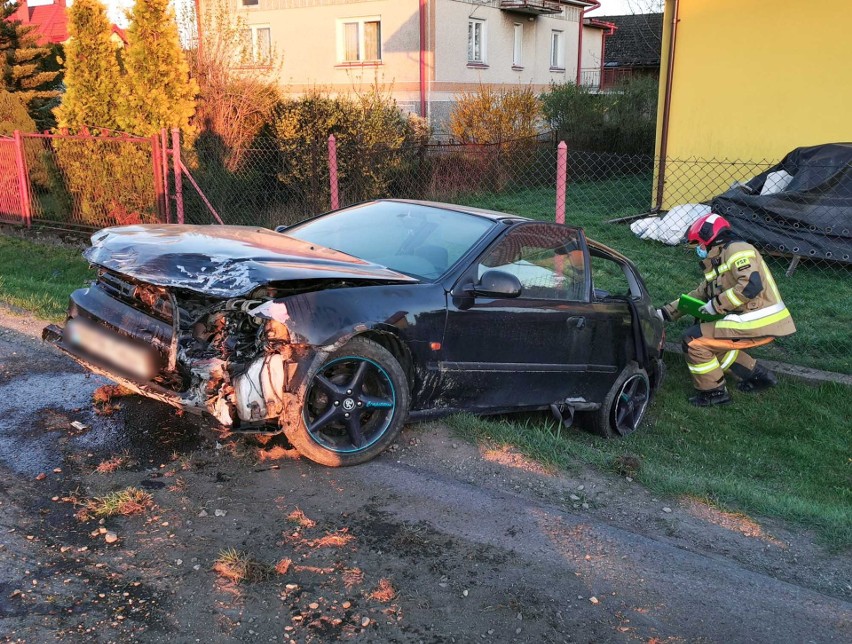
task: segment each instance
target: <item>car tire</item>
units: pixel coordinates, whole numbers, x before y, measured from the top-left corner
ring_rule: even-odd
[[[319,464],[334,467],[357,465],[373,459],[393,442],[403,427],[408,414],[410,395],[406,374],[399,362],[387,349],[367,338],[356,337],[339,349],[328,355],[311,374],[302,390],[298,420],[285,429],[288,439],[303,456]],[[364,370],[358,383],[359,370]]]
[[[651,395],[651,389],[648,374],[634,362],[630,362],[624,369],[614,383],[599,409],[593,412],[584,412],[580,418],[580,423],[592,431],[606,438],[612,438],[629,435],[639,427],[647,410]]]

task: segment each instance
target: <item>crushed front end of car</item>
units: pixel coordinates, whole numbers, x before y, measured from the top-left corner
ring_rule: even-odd
[[[287,407],[292,382],[300,365],[307,366],[313,353],[311,346],[292,343],[289,331],[284,323],[267,317],[269,298],[211,298],[190,292],[142,283],[102,268],[95,283],[72,293],[66,326],[50,325],[43,331],[44,337],[85,367],[143,395],[191,412],[207,412],[225,427],[251,427],[278,420]]]
[[[329,347],[315,346],[291,332],[286,300],[292,295],[375,282],[411,281],[407,277],[354,258],[265,230],[239,227],[175,226],[130,226],[97,232],[84,256],[99,270],[96,282],[71,294],[66,324],[46,326],[42,336],[87,369],[147,397],[193,413],[207,413],[226,428],[280,431],[299,421],[298,388],[314,359]]]

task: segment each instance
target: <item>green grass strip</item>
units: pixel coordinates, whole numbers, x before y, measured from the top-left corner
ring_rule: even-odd
[[[70,293],[74,290],[86,285],[87,281],[94,278],[94,272],[89,269],[86,261],[77,250],[55,245],[42,244],[15,237],[0,236],[0,301],[25,309],[40,317],[54,321],[64,320]]]
[[[695,409],[686,402],[692,386],[681,357],[670,354],[666,360],[670,371],[665,384],[654,400],[643,427],[625,439],[607,440],[576,429],[565,429],[546,414],[521,414],[487,418],[464,415],[451,417],[448,422],[463,437],[515,446],[531,458],[567,471],[576,467],[578,461],[613,470],[617,458],[628,455],[637,456],[641,465],[635,477],[654,492],[672,495],[693,495],[723,507],[799,523],[811,529],[829,546],[840,549],[852,546],[852,423],[852,388],[837,384],[810,385],[794,379],[782,378],[777,388],[753,396],[733,390],[734,404],[714,409]]]

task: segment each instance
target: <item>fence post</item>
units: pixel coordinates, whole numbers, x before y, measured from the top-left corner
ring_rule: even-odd
[[[160,166],[162,158],[160,148],[160,136],[155,134],[150,137],[151,145],[152,166],[156,201],[157,214],[160,222],[167,223],[164,206],[166,198],[162,181],[163,177],[162,170]]]
[[[330,183],[330,190],[331,198],[330,209],[335,210],[339,208],[339,196],[338,173],[336,140],[333,134],[328,138],[328,152]]]
[[[558,224],[565,224],[567,187],[567,145],[565,141],[561,141],[558,145],[557,150],[557,165],[556,188],[556,206],[555,219]]]
[[[182,176],[181,163],[180,140],[180,133],[178,128],[172,128],[172,152],[174,176],[175,188],[175,196],[176,216],[178,224],[184,224],[184,206],[182,190]]]
[[[171,218],[171,212],[169,192],[168,157],[168,136],[166,128],[162,128],[160,132],[160,151],[161,157],[160,166],[164,197],[163,201],[164,205],[164,215],[166,223],[172,223]]]
[[[21,215],[24,225],[29,228],[32,222],[31,203],[31,195],[29,187],[29,180],[21,133],[19,130],[15,130],[13,135],[14,139],[16,164],[18,177],[21,211]]]

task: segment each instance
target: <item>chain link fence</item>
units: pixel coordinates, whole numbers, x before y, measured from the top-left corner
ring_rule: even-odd
[[[15,138],[0,139],[0,218],[7,222],[28,225],[33,222],[90,229],[114,225],[161,222],[164,190],[159,143],[153,139],[109,134],[94,136],[87,132],[80,134],[16,134]]]

